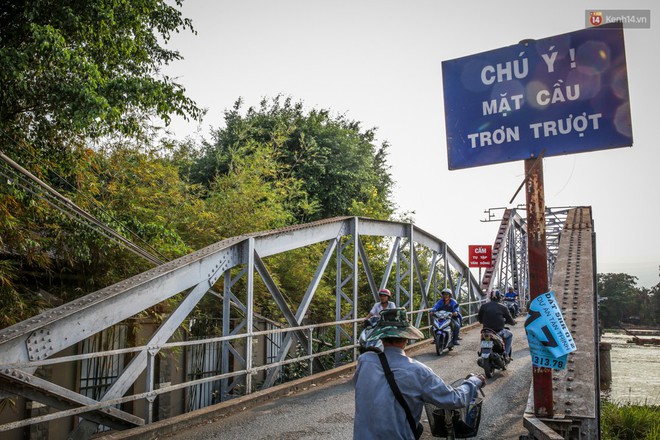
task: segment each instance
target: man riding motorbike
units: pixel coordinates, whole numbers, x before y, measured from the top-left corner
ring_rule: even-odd
[[[361,354],[370,346],[375,346],[382,349],[382,344],[380,340],[370,341],[368,339],[376,325],[380,319],[380,311],[396,308],[396,304],[389,300],[391,296],[391,292],[388,289],[384,288],[379,291],[379,302],[376,302],[370,311],[363,323],[363,329],[358,339],[359,341],[359,350]]]
[[[459,333],[462,322],[462,317],[460,313],[460,307],[456,300],[452,299],[452,293],[450,289],[446,288],[442,292],[442,299],[438,300],[434,306],[430,311],[431,314],[440,310],[451,312],[452,316],[451,322],[453,335],[453,345],[460,345],[459,340]]]
[[[507,307],[500,303],[502,297],[497,289],[491,296],[491,301],[482,305],[478,312],[478,321],[483,327],[490,328],[501,336],[505,343],[505,355],[511,360],[511,354],[513,334],[508,329],[504,328],[505,324],[515,325],[516,321],[512,317]]]
[[[379,300],[381,301],[375,303],[367,317],[367,319],[376,316],[380,316],[380,312],[383,310],[396,308],[396,304],[390,300],[391,296],[391,293],[388,289],[384,288],[379,290]]]
[[[504,298],[505,302],[512,302],[514,306],[516,316],[518,315],[520,311],[519,306],[519,299],[518,301],[519,296],[517,292],[515,292],[512,286],[508,286],[508,291],[504,294]]]

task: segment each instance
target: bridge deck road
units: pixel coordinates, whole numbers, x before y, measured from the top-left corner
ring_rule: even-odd
[[[354,393],[350,375],[325,384],[315,387],[212,421],[163,438],[170,440],[295,440],[328,439],[344,440],[352,438],[354,407]],[[510,328],[514,332],[513,359],[506,371],[497,371],[484,389],[485,396],[478,438],[484,440],[517,439],[528,431],[523,428],[522,418],[526,407],[532,378],[531,361],[523,325],[525,316],[517,317],[518,325]],[[448,383],[463,377],[472,372],[476,373],[483,372],[476,364],[479,339],[479,327],[463,329],[461,345],[450,352],[438,357],[432,344],[426,343],[408,354],[429,366]],[[422,420],[425,429],[421,439],[433,439],[425,413],[422,414]],[[376,404],[373,411],[379,411]]]

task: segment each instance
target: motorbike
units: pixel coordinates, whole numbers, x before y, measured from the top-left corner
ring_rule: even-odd
[[[513,318],[517,317],[516,309],[517,301],[514,299],[508,299],[504,298],[504,304],[508,309],[510,313]]]
[[[373,316],[365,320],[364,327],[358,338],[359,344],[359,353],[362,354],[366,351],[368,347],[374,347],[383,350],[383,346],[382,341],[378,339],[374,341],[368,341],[369,337],[373,331],[380,318],[379,316]]]
[[[434,342],[436,347],[436,352],[439,357],[446,348],[449,351],[453,350],[453,332],[451,324],[452,317],[452,313],[447,311],[438,311],[433,313],[433,321],[432,330],[434,338]]]
[[[425,408],[432,436],[449,439],[464,438],[471,438],[477,436],[481,419],[483,399],[484,395],[483,391],[480,387],[479,391],[482,397],[476,396],[466,407],[455,409],[442,409],[431,403],[425,403]],[[463,381],[462,379],[452,383],[452,387],[459,387]]]
[[[503,338],[498,333],[491,329],[484,327],[481,331],[481,335],[480,350],[477,352],[479,357],[477,361],[478,365],[483,369],[487,378],[492,378],[495,369],[505,370],[510,360],[505,354],[505,346]]]

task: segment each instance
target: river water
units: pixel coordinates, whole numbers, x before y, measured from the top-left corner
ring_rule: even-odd
[[[607,332],[602,335],[601,341],[612,343],[611,356],[612,383],[609,391],[604,391],[603,395],[610,401],[618,403],[629,403],[655,405],[660,405],[660,346],[655,345],[637,345],[626,341],[633,339],[624,333],[613,333]]]

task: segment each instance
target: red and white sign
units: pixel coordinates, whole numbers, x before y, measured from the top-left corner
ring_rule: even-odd
[[[473,268],[488,268],[492,266],[492,245],[469,245],[468,267]]]

